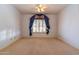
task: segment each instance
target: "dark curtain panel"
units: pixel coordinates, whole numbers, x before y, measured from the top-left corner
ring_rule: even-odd
[[[44,14],[37,14],[33,15],[30,19],[29,28],[29,35],[32,36],[32,29],[33,23],[35,19],[35,16],[38,16],[39,19],[42,19],[41,15],[42,16],[44,16],[45,21],[47,29],[46,27],[46,31],[48,32],[45,33],[49,34],[50,25],[49,24],[49,18]]]

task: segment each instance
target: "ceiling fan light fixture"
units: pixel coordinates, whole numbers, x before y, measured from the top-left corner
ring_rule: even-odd
[[[46,8],[44,5],[40,4],[39,5],[35,5],[37,6],[35,7],[37,12],[44,12]]]

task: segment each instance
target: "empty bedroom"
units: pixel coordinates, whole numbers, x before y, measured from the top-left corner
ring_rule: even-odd
[[[79,53],[79,4],[0,4],[0,55],[78,55]]]

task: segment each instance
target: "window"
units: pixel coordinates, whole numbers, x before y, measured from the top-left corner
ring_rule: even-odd
[[[32,30],[33,28],[33,32],[46,32],[46,27],[45,20],[43,19],[35,19],[33,25]]]

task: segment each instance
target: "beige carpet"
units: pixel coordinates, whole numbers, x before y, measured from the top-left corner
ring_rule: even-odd
[[[0,54],[11,54],[9,55],[16,54],[14,55],[18,54],[25,55],[23,54],[28,55],[55,55],[68,54],[79,54],[79,50],[76,49],[67,44],[62,41],[58,39],[44,38],[39,38],[41,39],[37,38],[32,38],[34,39],[28,38],[30,39],[20,39],[11,45],[1,51],[0,50]]]

